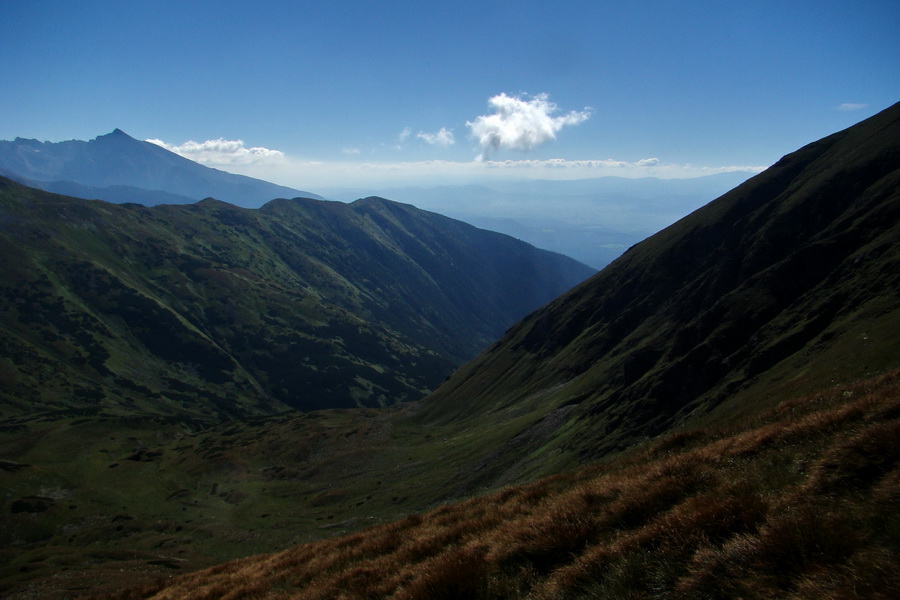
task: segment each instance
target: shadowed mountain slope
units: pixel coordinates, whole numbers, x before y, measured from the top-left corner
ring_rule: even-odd
[[[166,203],[185,204],[212,197],[240,206],[257,207],[275,197],[306,197],[322,199],[317,195],[245,176],[233,174],[207,167],[173,153],[155,144],[134,139],[118,129],[89,141],[71,140],[57,143],[19,138],[12,141],[0,141],[0,174],[30,186],[57,193],[88,198],[96,198],[112,202],[135,202],[147,205]]]
[[[529,437],[532,452],[546,442],[554,452],[590,459],[662,432],[685,419],[716,411],[736,410],[742,402],[753,406],[784,389],[806,390],[834,379],[862,376],[897,363],[900,353],[900,169],[900,104],[878,115],[790,154],[771,168],[633,248],[593,278],[526,318],[473,362],[465,366],[423,403],[422,423],[501,419],[505,413],[539,407],[548,413],[555,408],[566,419],[548,417],[543,434]],[[558,430],[548,424],[565,422]]]
[[[363,405],[376,406],[417,399],[503,332],[511,323],[591,274],[592,270],[570,259],[412,207],[372,198],[348,205],[309,199],[275,200],[256,211],[209,199],[187,206],[116,205],[57,196],[0,179],[0,308],[0,394],[5,412],[20,413],[72,408],[109,409],[128,414],[179,414],[222,417],[281,410],[289,406],[303,409]]]

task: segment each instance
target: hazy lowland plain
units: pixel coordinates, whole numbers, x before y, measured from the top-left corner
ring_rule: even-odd
[[[455,218],[482,228],[507,234],[541,248],[561,253],[597,269],[603,268],[628,248],[738,185],[751,176],[746,172],[735,172],[687,179],[664,180],[650,177],[633,179],[614,177],[574,180],[503,181],[482,185],[390,188],[376,190],[376,194]],[[360,196],[362,190],[325,188],[322,193],[339,200],[351,200]]]
[[[631,248],[598,273],[576,261],[397,202],[372,197],[348,205],[316,199],[279,199],[252,210],[210,199],[185,206],[116,204],[59,196],[4,179],[0,196],[3,284],[0,360],[0,461],[4,506],[0,528],[3,592],[10,598],[891,598],[898,597],[900,461],[900,104],[848,129],[812,143]]]

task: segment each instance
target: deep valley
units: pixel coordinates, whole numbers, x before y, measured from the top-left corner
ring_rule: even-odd
[[[348,204],[312,199],[277,199],[252,210],[210,199],[182,206],[146,206],[78,200],[0,180],[0,478],[2,489],[0,592],[12,599],[35,598],[894,598],[899,592],[900,526],[894,513],[900,494],[900,393],[900,104],[863,122],[803,147],[755,177],[633,247],[598,273],[568,258],[419,209],[373,196]]]

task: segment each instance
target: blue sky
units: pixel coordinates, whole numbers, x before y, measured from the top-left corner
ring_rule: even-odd
[[[317,187],[462,182],[494,177],[692,176],[740,167],[764,167],[798,147],[869,116],[900,100],[900,13],[896,0],[740,2],[391,2],[78,1],[5,0],[0,3],[0,140],[23,136],[42,140],[89,139],[118,127],[138,139],[153,139],[203,163],[314,191]]]

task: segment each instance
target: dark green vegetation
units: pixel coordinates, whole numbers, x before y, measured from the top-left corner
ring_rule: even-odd
[[[355,597],[469,598],[674,597],[893,597],[900,531],[887,507],[897,504],[897,376],[900,354],[900,105],[791,154],[767,171],[634,248],[596,276],[521,321],[423,401],[377,409],[330,410],[226,423],[203,430],[184,418],[56,417],[18,421],[0,439],[10,516],[3,529],[9,551],[3,576],[23,591],[30,580],[43,596],[148,581],[202,565],[324,537],[332,539],[279,554],[228,564],[177,582],[167,597],[290,597],[336,597],[336,589]],[[408,513],[429,510],[427,514],[385,524]],[[380,523],[374,530],[335,537]],[[161,590],[155,584],[132,598]]]
[[[591,274],[590,269],[564,257],[412,207],[370,197],[349,205],[307,199],[277,200],[253,211],[209,199],[189,206],[116,205],[55,196],[2,180],[0,184],[0,332],[0,407],[6,417],[77,408],[86,414],[154,414],[219,420],[252,414],[271,414],[292,407],[301,409],[385,405],[422,396],[519,318]]]
[[[113,202],[133,202],[147,205],[192,203],[210,196],[239,206],[258,207],[272,198],[301,196],[322,199],[316,195],[245,176],[233,174],[204,166],[175,154],[157,145],[137,140],[118,129],[89,141],[73,140],[55,143],[19,138],[12,141],[0,140],[0,174],[32,187],[81,198],[95,198]]]

